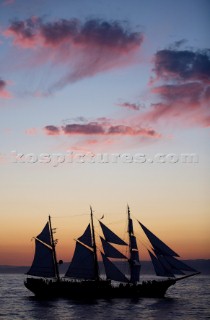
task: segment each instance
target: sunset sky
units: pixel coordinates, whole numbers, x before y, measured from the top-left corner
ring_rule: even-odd
[[[133,219],[139,220],[177,252],[183,259],[210,258],[210,237],[209,233],[210,219],[210,145],[210,42],[209,38],[210,22],[210,2],[206,0],[128,0],[60,0],[0,0],[0,142],[1,202],[0,265],[29,265],[33,257],[34,244],[31,238],[39,234],[50,213],[53,224],[57,229],[56,237],[59,241],[57,246],[58,258],[67,261],[71,258],[75,238],[81,235],[89,222],[89,205],[93,206],[97,236],[100,232],[97,220],[104,214],[103,222],[126,240],[126,208],[129,203]],[[146,241],[140,228],[136,223],[136,234],[138,238],[141,259],[149,259],[143,245]],[[185,160],[185,154],[193,155],[190,160]]]

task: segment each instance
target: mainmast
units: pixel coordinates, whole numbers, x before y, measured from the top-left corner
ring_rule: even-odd
[[[128,260],[130,268],[130,274],[132,274],[132,241],[131,243],[132,239],[131,241],[132,233],[131,221],[130,216],[130,209],[128,205],[127,206],[128,222],[128,227],[129,243],[129,260]]]
[[[128,213],[128,225],[129,243],[129,257],[130,275],[130,282],[134,284],[134,285],[139,281],[140,271],[141,266],[140,263],[138,249],[137,245],[136,238],[134,235],[133,226],[133,222],[131,218],[130,217],[130,210],[129,206],[127,207]]]
[[[56,255],[55,244],[53,236],[53,232],[51,224],[51,218],[49,214],[49,222],[50,234],[52,247],[53,257],[55,270],[55,274],[58,281],[60,279],[58,266],[57,259]]]
[[[91,221],[92,237],[92,241],[94,256],[94,264],[95,280],[99,281],[99,269],[97,255],[96,243],[95,238],[95,234],[93,220],[93,213],[92,208],[90,205]]]

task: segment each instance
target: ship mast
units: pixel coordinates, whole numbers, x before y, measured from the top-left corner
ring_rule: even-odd
[[[99,268],[98,264],[97,253],[95,237],[95,233],[93,221],[93,213],[91,205],[90,208],[91,221],[92,237],[92,241],[94,256],[94,266],[95,276],[95,280],[99,281]]]
[[[58,265],[57,260],[55,246],[55,244],[53,236],[53,232],[51,222],[51,217],[49,214],[49,223],[50,233],[52,248],[53,256],[55,271],[55,273],[57,280],[60,280]]]
[[[131,233],[130,218],[130,209],[128,205],[127,206],[128,222],[128,227],[129,243],[129,260],[128,260],[130,268],[130,275],[132,271],[132,250],[131,237]]]

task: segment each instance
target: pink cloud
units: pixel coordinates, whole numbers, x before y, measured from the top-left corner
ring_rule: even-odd
[[[59,135],[61,131],[60,132],[60,128],[53,125],[49,125],[45,127],[44,130],[47,135]]]
[[[0,98],[7,99],[12,98],[12,96],[10,92],[6,89],[7,83],[8,82],[3,81],[5,80],[0,79]]]
[[[124,25],[117,21],[113,21],[109,22],[97,19],[89,20],[83,23],[77,19],[64,20],[64,19],[46,23],[36,16],[29,19],[20,21],[13,21],[9,27],[4,31],[4,35],[13,39],[13,44],[29,52],[30,50],[30,57],[33,56],[33,64],[42,65],[46,63],[52,63],[53,66],[65,66],[65,73],[55,83],[49,86],[51,91],[59,89],[68,84],[83,78],[93,76],[98,73],[106,71],[111,69],[129,65],[135,60],[135,55],[138,51],[143,41],[143,35],[139,32],[132,32]]]
[[[91,122],[83,124],[73,123],[75,124],[68,124],[62,127],[58,127],[53,125],[49,125],[44,128],[46,135],[59,135],[61,134],[70,136],[74,135],[89,136],[141,136],[151,138],[159,138],[162,136],[154,130],[150,128],[143,128],[139,126],[133,127],[128,125],[124,125],[120,124],[116,125],[109,124],[109,125],[98,122],[94,121],[96,122]]]
[[[52,22],[44,23],[41,18],[35,16],[25,20],[19,20],[13,21],[9,27],[5,30],[4,34],[7,36],[12,36],[16,45],[26,47],[29,42],[29,48],[39,46],[41,47],[46,46],[57,48],[61,45],[65,44],[69,46],[74,46],[83,48],[94,48],[103,49],[107,48],[118,53],[123,52],[128,52],[139,47],[143,40],[142,34],[138,32],[131,32],[128,30],[121,24],[117,21],[109,22],[97,19],[89,20],[82,24],[78,19],[72,19],[68,20],[62,19]]]
[[[29,128],[25,130],[25,134],[30,136],[34,136],[38,134],[38,129],[36,128]]]
[[[155,121],[161,120],[161,118],[166,119],[173,121],[174,120],[181,121],[183,125],[203,126],[206,122],[210,115],[210,99],[205,98],[205,90],[201,83],[189,83],[182,85],[177,85],[166,87],[164,86],[152,92],[156,94],[161,98],[162,102],[152,105],[150,110],[145,116],[146,119],[154,122]]]
[[[138,114],[130,121],[134,124],[144,124],[144,127],[148,125],[153,127],[161,124],[164,125],[174,125],[181,127],[210,127],[210,120],[210,50],[203,50],[195,51],[171,49],[169,50],[161,50],[157,52],[153,60],[154,66],[154,76],[149,85],[149,93],[150,97],[153,102],[146,108],[142,108]],[[122,107],[137,109],[135,103],[126,102]]]
[[[157,102],[152,104],[148,110],[148,111],[141,115],[141,119],[150,123],[161,121],[169,123],[175,122],[183,126],[196,126],[205,127],[209,126],[210,108],[210,50],[206,50],[194,51],[169,49],[171,50],[161,50],[156,53],[154,61],[154,69],[155,77],[150,83],[150,91],[151,95]]]

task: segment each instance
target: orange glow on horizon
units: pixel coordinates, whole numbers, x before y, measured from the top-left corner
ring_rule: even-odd
[[[145,224],[146,227],[176,252],[180,255],[180,259],[210,259],[209,253],[210,241],[207,235],[207,233],[202,235],[201,231],[190,230],[186,230],[185,224],[181,224],[175,228],[165,222],[164,224],[159,221],[155,223],[153,221],[150,228],[149,223]],[[4,238],[1,244],[5,243],[5,245],[1,245],[0,258],[0,265],[15,265],[22,266],[31,264],[33,260],[34,250],[35,249],[33,237],[39,234],[43,228],[47,220],[40,219],[40,221],[29,224],[25,222],[21,229],[15,231],[16,227],[12,226],[13,237],[9,237],[8,231],[4,234]],[[52,218],[52,227],[57,228],[56,233],[54,236],[59,241],[56,247],[57,259],[66,262],[70,261],[74,252],[75,242],[74,240],[81,236],[89,222],[89,217],[87,213],[83,215],[77,215],[70,217],[56,217]],[[127,236],[127,229],[126,214],[120,215],[116,217],[112,218],[112,216],[107,214],[105,218],[101,221],[125,241],[128,241]],[[150,247],[149,242],[139,225],[133,218],[134,226],[141,260],[150,260],[146,247]],[[102,247],[99,239],[99,235],[103,235],[98,222],[95,218],[95,229],[97,244],[99,249]],[[123,254],[128,254],[128,249],[124,249]],[[98,259],[101,260],[100,252],[98,250]],[[177,227],[179,228],[179,232],[177,234]],[[25,229],[23,233],[23,228]]]

